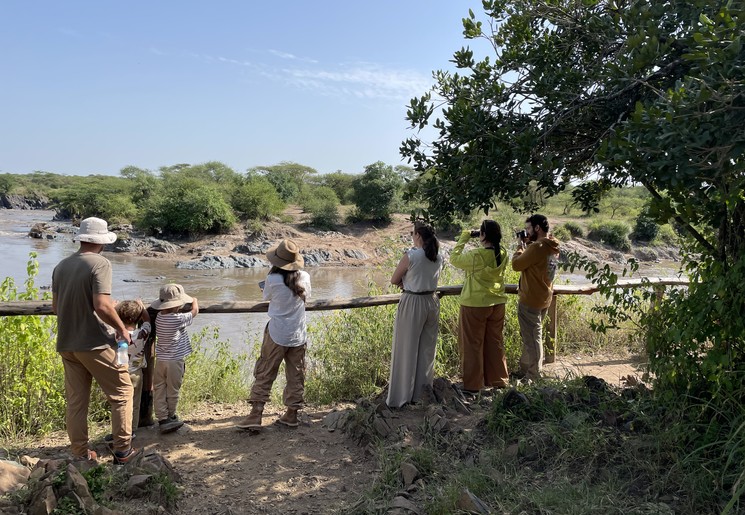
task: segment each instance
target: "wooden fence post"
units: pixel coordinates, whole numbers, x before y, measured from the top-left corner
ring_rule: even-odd
[[[557,304],[557,295],[552,295],[552,301],[548,309],[548,328],[545,339],[545,346],[544,363],[551,363],[555,362],[555,357],[558,350],[558,324],[557,315],[558,311]]]

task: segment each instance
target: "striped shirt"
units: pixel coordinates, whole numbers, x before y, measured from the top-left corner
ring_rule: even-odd
[[[185,328],[192,324],[193,318],[192,314],[190,313],[159,313],[155,319],[156,335],[156,353],[157,359],[164,360],[177,360],[182,359],[189,355],[192,351],[190,340]]]

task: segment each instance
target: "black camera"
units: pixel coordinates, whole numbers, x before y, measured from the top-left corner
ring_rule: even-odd
[[[470,236],[473,238],[479,237],[481,233],[480,234],[480,230],[473,230],[470,232]]]
[[[527,232],[524,230],[519,230],[521,231],[516,231],[516,234],[515,232],[517,238],[522,240],[526,238],[527,238]]]

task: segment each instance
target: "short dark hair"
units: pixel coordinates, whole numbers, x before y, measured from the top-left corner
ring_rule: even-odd
[[[526,219],[526,223],[530,223],[532,227],[539,226],[545,233],[549,234],[549,223],[547,218],[543,215],[538,214],[534,214]]]

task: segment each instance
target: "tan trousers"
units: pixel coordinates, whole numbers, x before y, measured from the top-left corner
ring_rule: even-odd
[[[434,377],[434,368],[439,322],[439,298],[434,295],[417,295],[404,293],[400,300],[394,324],[393,341],[388,395],[386,401],[388,406],[398,408],[407,403],[419,400],[425,386],[432,385]]]
[[[544,355],[542,325],[544,319],[547,313],[547,309],[537,309],[529,307],[521,303],[518,303],[518,319],[522,342],[522,352],[520,360],[520,370],[528,379],[535,380],[539,379],[543,364]]]
[[[494,306],[484,307],[460,306],[459,343],[464,389],[473,391],[477,391],[485,386],[500,387],[506,387],[509,381],[503,333],[505,314],[505,304],[499,304]]]
[[[158,421],[164,420],[176,415],[180,389],[182,385],[185,373],[185,360],[161,360],[156,358],[154,376],[154,405],[156,417]]]
[[[133,388],[133,399],[132,430],[135,431],[139,424],[140,408],[143,386],[143,370],[139,368],[136,372],[130,373],[130,377]]]
[[[114,451],[126,451],[130,448],[132,427],[132,398],[133,390],[129,374],[126,367],[121,367],[116,364],[116,352],[111,346],[101,350],[78,352],[61,352],[65,376],[66,412],[66,425],[71,444],[73,457],[86,457],[88,450],[88,430],[87,419],[93,378],[99,384],[111,408],[111,419]]]
[[[284,359],[285,364],[286,384],[283,395],[283,402],[288,408],[301,409],[304,403],[305,359],[306,345],[291,347],[282,346],[275,343],[270,337],[267,326],[265,330],[260,356],[256,362],[254,372],[255,379],[250,392],[249,402],[263,404],[269,401],[272,386],[277,376],[280,365]]]

